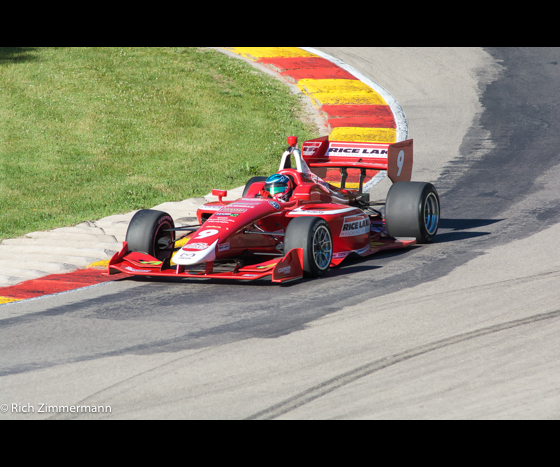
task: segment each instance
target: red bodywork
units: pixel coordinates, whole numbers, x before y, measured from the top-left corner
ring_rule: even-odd
[[[296,187],[288,202],[259,197],[265,182],[253,183],[245,197],[232,202],[221,201],[226,192],[214,191],[220,200],[202,205],[197,212],[200,228],[186,237],[187,241],[174,255],[171,261],[160,261],[143,253],[129,252],[126,242],[120,252],[114,255],[109,264],[109,273],[123,272],[130,275],[253,280],[270,276],[273,282],[283,283],[303,277],[303,249],[296,248],[283,254],[277,249],[291,220],[300,216],[314,216],[322,218],[328,222],[333,238],[333,254],[330,266],[336,266],[352,253],[367,256],[383,250],[407,247],[415,243],[415,239],[395,239],[387,235],[383,220],[379,214],[369,214],[355,202],[361,195],[361,191],[341,188],[328,184],[316,175],[324,168],[349,168],[363,170],[362,183],[367,170],[385,170],[393,181],[410,180],[412,165],[412,140],[394,144],[329,142],[327,136],[303,143],[302,150],[305,170],[283,168],[278,172],[292,177]],[[198,264],[182,265],[174,262],[199,260]],[[219,270],[227,261],[234,266],[227,271]],[[246,264],[248,256],[253,258],[252,264]]]

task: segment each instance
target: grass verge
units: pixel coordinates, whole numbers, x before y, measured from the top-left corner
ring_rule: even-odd
[[[66,226],[115,214],[207,194],[213,188],[226,189],[243,185],[251,176],[275,173],[287,135],[296,135],[302,140],[317,137],[316,129],[296,118],[301,110],[298,98],[278,81],[247,64],[210,49],[196,48],[0,48],[0,239],[14,237],[28,232]]]

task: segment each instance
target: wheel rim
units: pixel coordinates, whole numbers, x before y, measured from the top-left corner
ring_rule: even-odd
[[[172,227],[166,222],[162,223],[155,235],[154,242],[154,256],[159,260],[163,260],[169,252],[173,244],[173,237],[172,232],[165,232],[165,229],[169,229]]]
[[[332,255],[332,241],[330,233],[326,227],[322,225],[315,232],[313,239],[313,255],[315,263],[319,269],[323,270],[327,269],[330,264]]]
[[[429,193],[426,199],[424,207],[424,221],[426,229],[428,235],[433,235],[436,233],[439,223],[439,204],[436,195],[433,193]]]

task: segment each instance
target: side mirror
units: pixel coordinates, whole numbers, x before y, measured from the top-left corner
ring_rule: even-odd
[[[213,189],[212,191],[212,195],[218,197],[220,203],[224,204],[222,200],[222,198],[227,196],[227,191],[225,190],[221,190]]]

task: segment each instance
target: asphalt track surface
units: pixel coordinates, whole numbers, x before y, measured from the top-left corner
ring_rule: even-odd
[[[123,280],[74,292],[6,305],[0,308],[0,404],[9,404],[1,418],[106,418],[280,419],[560,419],[560,258],[557,238],[560,233],[559,96],[554,87],[560,68],[560,48],[419,49],[317,48],[349,64],[388,90],[404,108],[415,147],[414,180],[434,182],[440,193],[443,217],[436,243],[345,263],[320,280],[306,280],[286,285],[208,281]],[[111,414],[38,413],[39,404],[111,406]],[[12,403],[35,408],[31,414],[12,410]]]

